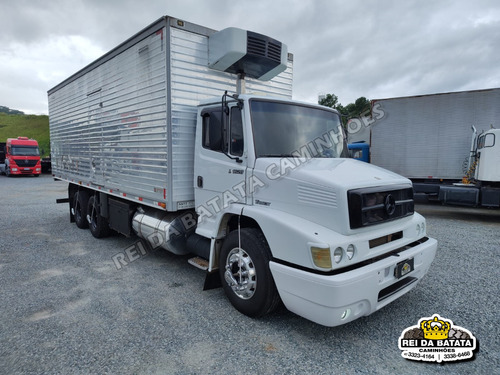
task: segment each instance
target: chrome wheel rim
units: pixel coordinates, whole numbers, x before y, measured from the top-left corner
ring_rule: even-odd
[[[254,294],[256,290],[257,280],[257,276],[254,263],[248,253],[239,248],[234,248],[229,253],[226,259],[224,278],[226,282],[237,296],[246,300],[251,298]]]

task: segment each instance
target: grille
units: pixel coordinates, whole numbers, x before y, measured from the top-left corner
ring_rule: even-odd
[[[32,160],[18,159],[14,159],[14,162],[20,167],[33,167],[37,164],[38,160]]]
[[[248,32],[247,35],[247,54],[268,58],[276,62],[281,63],[281,52],[282,46],[280,42],[275,42],[269,38],[254,33]]]
[[[353,229],[381,223],[412,215],[414,212],[413,189],[406,185],[397,185],[399,186],[357,189],[348,192],[350,227]]]

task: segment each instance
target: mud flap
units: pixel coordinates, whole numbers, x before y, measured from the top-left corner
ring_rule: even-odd
[[[222,287],[218,269],[217,269],[210,272],[207,271],[203,289],[204,291],[218,288]]]

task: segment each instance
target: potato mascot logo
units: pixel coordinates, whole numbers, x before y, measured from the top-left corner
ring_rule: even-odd
[[[476,339],[469,330],[453,325],[452,320],[443,319],[437,314],[429,318],[422,318],[416,326],[409,327],[403,331],[399,339],[399,349],[402,350],[402,357],[411,360],[434,362],[451,361],[458,361],[472,358],[473,354],[476,349]]]

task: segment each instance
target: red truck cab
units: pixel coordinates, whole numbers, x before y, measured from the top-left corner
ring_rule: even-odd
[[[1,170],[8,176],[13,175],[30,175],[39,176],[41,172],[41,162],[39,149],[37,140],[31,139],[27,137],[19,137],[17,138],[8,138],[5,147],[5,164]]]

